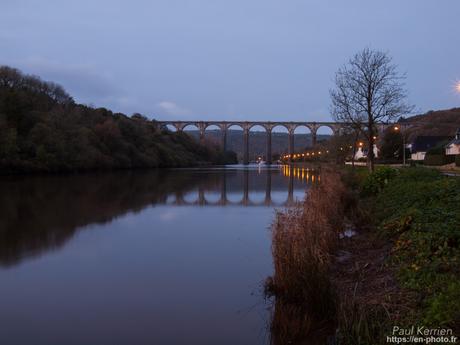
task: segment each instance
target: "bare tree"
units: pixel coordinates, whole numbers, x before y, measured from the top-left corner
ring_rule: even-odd
[[[386,52],[376,51],[366,48],[354,56],[349,62],[338,70],[335,77],[335,88],[330,91],[332,103],[331,109],[334,120],[348,123],[351,127],[360,129],[368,144],[368,167],[370,171],[374,171],[374,153],[373,149],[377,132],[375,126],[379,123],[387,123],[411,112],[413,107],[406,103],[407,93],[404,88],[405,74],[398,74],[396,65],[392,63],[391,57]]]

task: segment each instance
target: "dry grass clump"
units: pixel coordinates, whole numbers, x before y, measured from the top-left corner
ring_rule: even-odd
[[[290,320],[291,324],[289,331],[293,330],[292,323],[297,324],[296,331],[302,330],[303,336],[307,334],[312,324],[318,325],[318,322],[326,322],[334,318],[336,309],[336,300],[333,287],[328,275],[334,252],[338,244],[339,234],[342,228],[347,197],[347,191],[341,180],[340,174],[332,171],[321,171],[321,183],[312,187],[304,201],[294,207],[278,213],[273,227],[272,242],[272,250],[275,271],[274,276],[267,280],[266,289],[267,293],[276,296],[276,302],[274,314],[272,321],[272,333],[282,332],[286,326],[283,321]],[[291,336],[297,342],[301,334],[297,337]]]

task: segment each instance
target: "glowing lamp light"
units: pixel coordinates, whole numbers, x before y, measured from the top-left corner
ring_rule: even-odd
[[[455,85],[455,91],[459,93],[460,93],[460,81],[457,81]]]
[[[359,144],[358,144],[361,148],[363,146],[363,142],[359,142]]]
[[[398,126],[394,126],[394,130],[397,131],[399,130],[399,127]]]

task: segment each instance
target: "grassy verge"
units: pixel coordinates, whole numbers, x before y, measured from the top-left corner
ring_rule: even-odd
[[[371,195],[367,197],[373,204],[372,212],[375,217],[376,230],[393,244],[388,263],[396,268],[398,280],[402,286],[416,293],[416,310],[405,314],[405,321],[435,327],[457,327],[460,323],[460,272],[459,268],[460,252],[460,179],[445,177],[436,171],[422,168],[405,169],[390,173],[391,177],[385,182],[368,183],[372,176],[365,180],[364,186],[378,186],[378,193],[373,193],[368,189]]]
[[[348,185],[353,187],[360,195],[360,207],[366,211],[369,227],[354,240],[352,245],[357,249],[347,266],[358,266],[362,278],[350,278],[350,274],[338,278],[340,291],[342,297],[339,310],[340,336],[343,343],[352,344],[377,344],[386,342],[386,335],[390,335],[392,326],[422,326],[435,328],[444,327],[453,329],[454,334],[458,335],[460,331],[460,272],[458,264],[460,257],[460,179],[443,176],[439,171],[423,168],[408,168],[397,170],[383,166],[370,176],[364,170],[357,173]],[[349,285],[347,290],[346,278],[359,287],[351,295]]]

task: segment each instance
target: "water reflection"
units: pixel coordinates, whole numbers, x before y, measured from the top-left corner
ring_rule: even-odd
[[[69,176],[3,177],[0,182],[0,265],[8,266],[16,263],[24,258],[61,245],[78,229],[92,223],[101,224],[107,223],[117,216],[130,212],[139,212],[144,208],[152,205],[191,206],[242,206],[246,207],[263,206],[281,207],[288,206],[304,195],[306,185],[314,183],[317,173],[309,169],[283,166],[269,169],[251,168],[241,169],[235,168],[215,169],[123,172]],[[263,191],[264,195],[263,200],[259,197]]]
[[[228,184],[234,186],[235,181],[227,181],[227,174],[225,173],[220,176],[220,191],[214,190],[210,193],[209,186],[204,185],[200,185],[197,193],[193,196],[189,193],[179,192],[174,195],[174,199],[171,198],[167,199],[168,204],[179,206],[188,206],[192,205],[207,206],[226,206],[239,205],[247,207],[250,206],[264,206],[287,207],[293,204],[297,199],[294,193],[294,189],[300,186],[298,185],[315,183],[316,174],[309,169],[303,168],[290,168],[287,166],[283,166],[280,171],[282,172],[283,176],[288,178],[287,189],[287,197],[282,203],[272,199],[272,178],[273,174],[266,171],[262,174],[260,170],[257,171],[258,178],[256,182],[256,186],[250,186],[249,178],[251,171],[246,169],[242,171],[243,177],[242,194],[240,200],[228,199],[228,191],[234,192],[234,188],[228,188]],[[260,195],[260,185],[265,179],[264,200],[257,200],[249,195],[251,190],[255,195]],[[296,187],[294,188],[294,183],[297,179]]]
[[[267,343],[265,332],[266,322],[260,315],[268,315],[262,304],[263,297],[251,294],[271,272],[270,236],[267,229],[273,218],[273,208],[288,206],[303,196],[308,185],[319,179],[313,170],[281,167],[267,168],[236,168],[192,169],[161,171],[137,171],[66,176],[0,177],[0,266],[0,302],[2,306],[0,313],[0,339],[20,339],[38,344],[67,343],[129,344],[156,343],[201,344],[227,337],[222,343]],[[72,342],[67,340],[76,319],[87,328]],[[174,331],[178,321],[184,334],[182,338]],[[125,324],[129,314],[139,324]],[[234,317],[235,309],[242,310],[245,316]],[[114,342],[113,331],[119,336]],[[44,336],[39,342],[34,336]],[[251,310],[254,303],[259,306]]]

